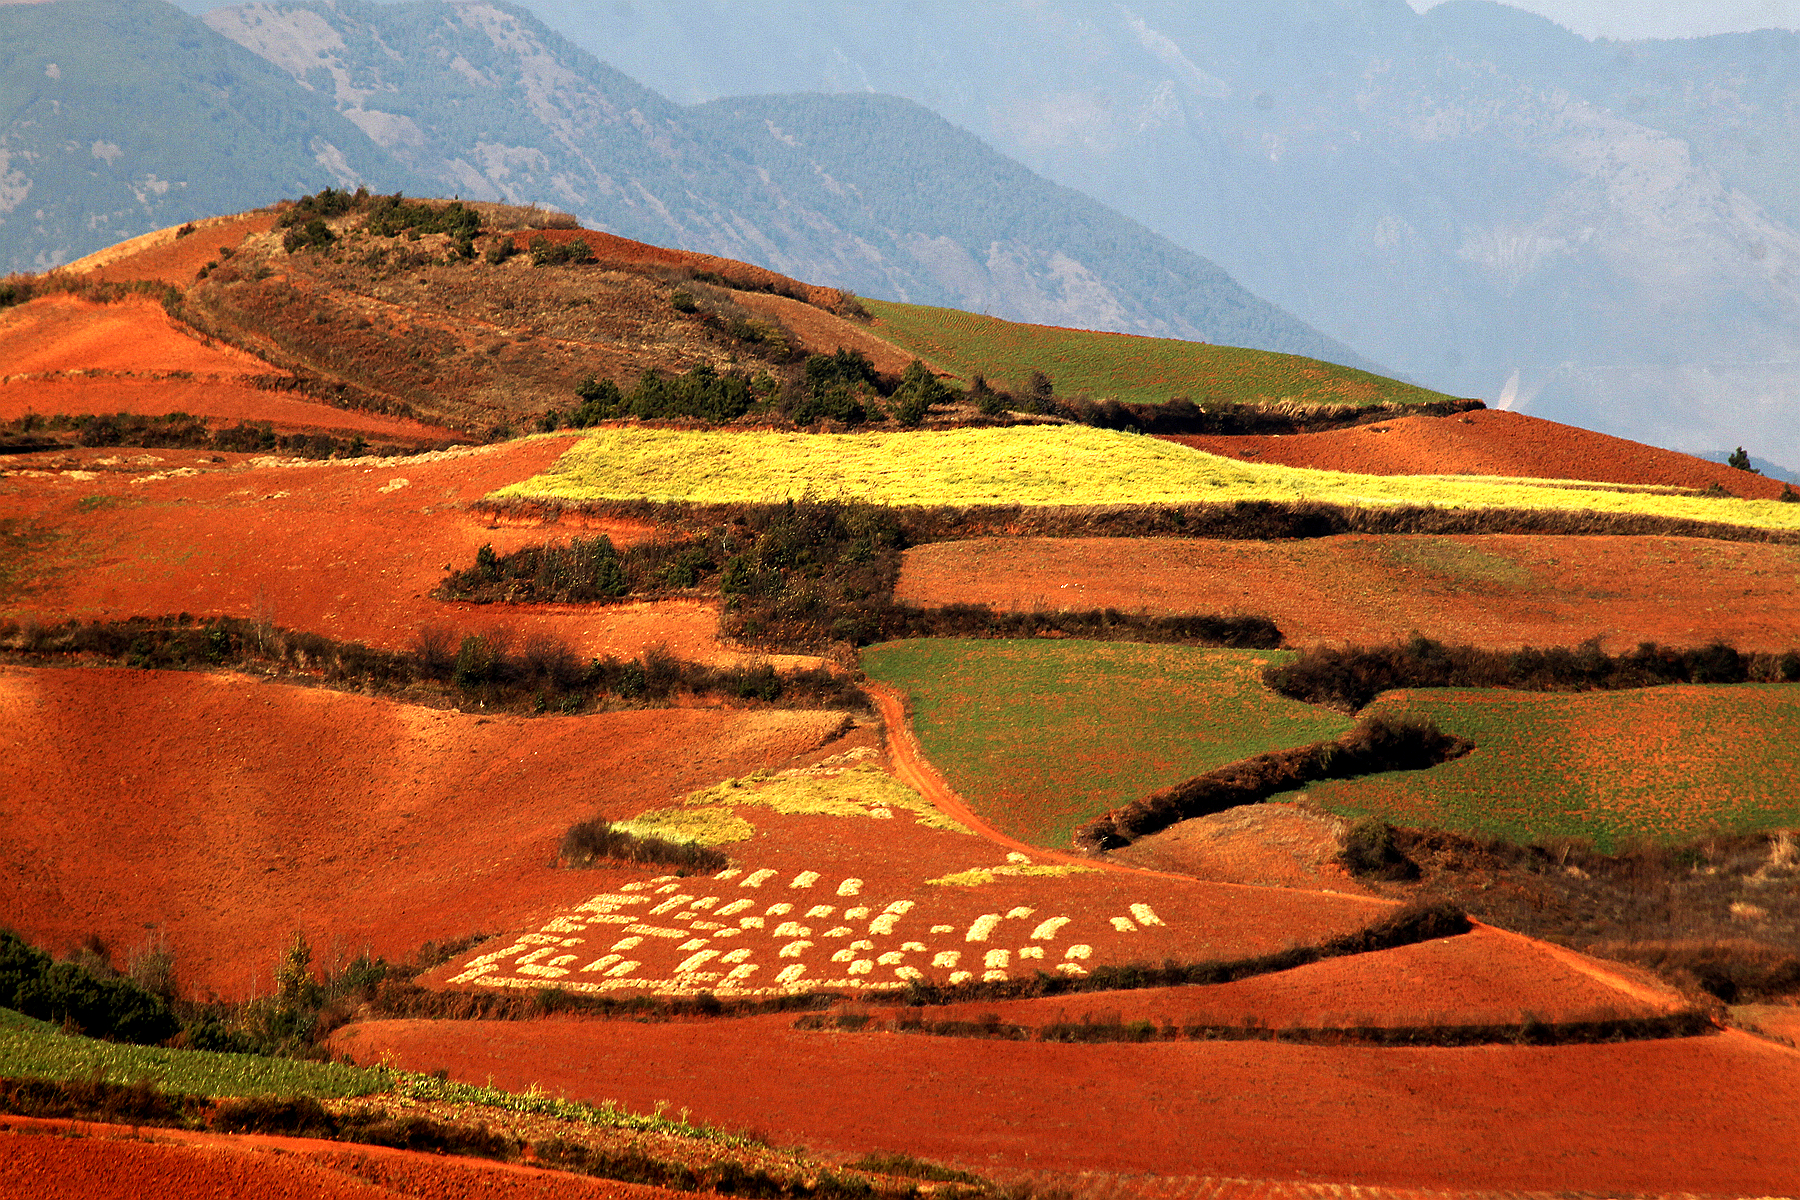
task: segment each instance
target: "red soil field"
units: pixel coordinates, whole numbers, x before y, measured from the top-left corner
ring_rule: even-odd
[[[1513,412],[1479,410],[1445,417],[1415,416],[1323,433],[1271,436],[1174,435],[1164,438],[1212,454],[1255,461],[1375,475],[1464,475],[1567,479],[1704,489],[1714,482],[1737,497],[1769,499],[1782,493],[1782,483],[1680,453]]]
[[[520,230],[513,235],[515,246],[522,251],[526,250],[531,240],[541,236],[554,245],[566,244],[577,239],[585,240],[592,249],[599,266],[659,266],[694,272],[710,272],[724,277],[728,286],[776,288],[805,296],[808,303],[832,310],[843,303],[844,295],[840,290],[807,284],[762,267],[713,255],[657,246],[590,229]]]
[[[519,1090],[532,1084],[579,1099],[615,1099],[636,1111],[664,1102],[689,1107],[694,1121],[764,1131],[779,1144],[804,1143],[822,1152],[902,1151],[979,1170],[1106,1171],[1464,1190],[1538,1189],[1605,1193],[1690,1192],[1732,1195],[1790,1194],[1796,1181],[1792,1116],[1800,1107],[1800,1053],[1744,1034],[1607,1045],[1401,1049],[1228,1042],[1085,1046],[797,1030],[787,1015],[728,1021],[659,1024],[595,1021],[482,1022],[384,1021],[349,1026],[334,1036],[333,1048],[368,1063],[388,1055],[400,1066]]]
[[[0,593],[0,618],[54,620],[173,614],[262,616],[278,625],[389,648],[403,648],[428,624],[475,632],[510,630],[521,638],[540,633],[564,638],[581,654],[631,656],[660,641],[687,658],[739,661],[749,656],[717,646],[715,605],[687,600],[596,606],[452,605],[429,598],[447,568],[464,569],[484,542],[502,552],[568,535],[558,529],[490,525],[460,507],[502,485],[546,468],[566,449],[571,437],[553,437],[383,462],[271,464],[273,459],[181,476],[161,469],[68,472],[0,477],[0,518],[25,521],[41,542],[21,555],[13,598]],[[601,526],[620,545],[652,535],[649,526],[619,521]],[[142,460],[136,451],[113,451],[93,458]]]
[[[1365,894],[1368,890],[1336,861],[1346,821],[1300,804],[1268,801],[1182,821],[1103,855],[1105,859],[1153,870],[1169,871],[1215,881]]]
[[[842,721],[838,713],[672,709],[547,718],[492,717],[430,709],[362,696],[255,681],[240,674],[0,668],[0,760],[7,762],[0,840],[0,908],[23,935],[59,949],[97,932],[120,957],[153,934],[167,937],[184,991],[241,997],[268,988],[275,958],[296,930],[306,932],[323,967],[366,948],[391,959],[407,957],[423,943],[524,925],[635,876],[609,870],[567,871],[548,866],[568,825],[593,816],[625,817],[727,776],[778,765],[828,739]]]
[[[124,1131],[123,1127],[0,1116],[0,1197],[39,1200],[48,1195],[73,1200],[129,1200],[156,1195],[205,1200],[253,1196],[270,1200],[452,1200],[496,1198],[524,1200],[667,1200],[675,1194],[664,1190],[506,1164],[296,1138],[226,1135],[177,1130]]]
[[[1038,1028],[1054,1023],[1091,1019],[1104,1022],[1152,1020],[1157,1025],[1241,1025],[1249,1018],[1268,1028],[1519,1023],[1527,1013],[1544,1020],[1655,1016],[1680,1009],[1682,997],[1645,974],[1486,926],[1477,926],[1470,934],[1336,959],[1226,984],[1089,993],[1015,1001],[968,1003],[924,1010],[926,1019],[975,1021],[994,1013],[1004,1022]],[[895,1017],[877,1003],[870,1011],[884,1019]]]
[[[234,248],[248,236],[265,233],[274,228],[275,212],[259,212],[195,222],[195,232],[178,238],[178,227],[171,227],[135,238],[88,256],[62,269],[71,273],[90,273],[101,279],[115,281],[151,279],[182,287],[192,284],[198,271],[208,262],[219,260],[221,246]]]
[[[1292,645],[1392,642],[1417,631],[1437,639],[1498,649],[1574,644],[1595,636],[1609,652],[1630,649],[1645,640],[1686,647],[1723,639],[1745,650],[1784,651],[1800,643],[1800,547],[1663,537],[1466,535],[1453,537],[1350,535],[1305,541],[1265,542],[1162,539],[985,539],[928,545],[908,550],[896,597],[923,606],[986,602],[1001,611],[1113,608],[1154,613],[1255,613],[1273,618]]]
[[[270,391],[227,380],[155,379],[66,375],[48,379],[36,378],[0,383],[0,421],[11,421],[32,412],[42,416],[124,412],[151,415],[185,412],[215,425],[268,422],[280,432],[320,432],[347,437],[360,434],[370,440],[391,439],[413,444],[464,438],[460,434],[423,423],[351,409],[342,409],[302,398],[299,393]]]
[[[0,313],[0,363],[5,363],[8,377],[66,371],[172,372],[183,371],[204,375],[277,374],[263,360],[219,342],[208,343],[170,318],[158,302],[134,295],[102,305],[67,294],[50,294]]]
[[[765,293],[737,292],[732,298],[745,308],[772,319],[795,334],[808,354],[833,354],[840,348],[863,352],[882,374],[899,376],[912,361],[914,356],[873,333],[867,326],[843,318],[821,308],[784,296]]]

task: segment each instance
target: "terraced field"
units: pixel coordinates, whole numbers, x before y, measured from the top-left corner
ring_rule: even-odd
[[[1019,323],[957,310],[864,299],[863,304],[876,316],[875,333],[952,375],[968,380],[980,372],[995,386],[1024,391],[1035,370],[1050,376],[1059,395],[1159,404],[1181,395],[1204,407],[1210,403],[1283,403],[1309,406],[1420,403],[1445,400],[1451,397],[1389,378],[1305,357],[1197,342]]]
[[[743,433],[609,427],[581,440],[543,473],[499,489],[492,498],[580,500],[631,499],[709,503],[777,502],[788,498],[852,498],[897,505],[1116,505],[1264,501],[1378,506],[1419,505],[1480,509],[1530,509],[1638,514],[1784,530],[1800,530],[1800,505],[1667,494],[1619,485],[1423,476],[1386,477],[1237,462],[1142,436],[1078,426],[1023,426],[941,432],[855,435],[763,432]]]
[[[1371,708],[1422,717],[1478,743],[1473,754],[1428,770],[1325,783],[1309,790],[1313,801],[1336,812],[1376,814],[1396,823],[1530,841],[1559,837],[1589,837],[1605,851],[1636,840],[1680,842],[1715,832],[1752,831],[1800,824],[1800,710],[1791,687],[1781,685],[1685,686],[1567,695],[1482,690],[1408,691],[1385,695]]]
[[[1067,847],[1075,825],[1169,784],[1251,755],[1336,737],[1351,726],[1343,715],[1284,699],[1263,688],[1258,674],[1278,653],[1076,641],[923,640],[873,646],[863,654],[867,675],[910,693],[917,734],[929,758],[979,814],[1004,833],[1039,846]]]

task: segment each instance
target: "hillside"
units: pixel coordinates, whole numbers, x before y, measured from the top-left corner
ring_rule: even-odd
[[[544,11],[573,39],[665,94],[687,103],[774,92],[891,93],[924,104],[1050,179],[1080,189],[1221,266],[1247,287],[1396,373],[1436,389],[1494,400],[1516,370],[1518,404],[1534,415],[1692,452],[1741,445],[1791,468],[1800,462],[1794,403],[1800,348],[1800,180],[1793,108],[1800,78],[1800,33],[1778,30],[1679,41],[1589,42],[1539,16],[1490,1],[1194,4],[1157,0],[1123,6],[1086,0],[964,6],[885,0],[844,8],[789,0],[752,10],[720,0],[637,0],[627,21],[579,9]]]

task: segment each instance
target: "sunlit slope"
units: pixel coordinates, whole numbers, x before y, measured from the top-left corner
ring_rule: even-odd
[[[493,498],[581,500],[634,499],[704,503],[759,503],[806,497],[855,499],[895,505],[1109,505],[1259,501],[1314,501],[1359,506],[1431,505],[1452,508],[1575,510],[1651,515],[1783,530],[1800,529],[1800,505],[1619,490],[1588,484],[1430,476],[1384,477],[1238,462],[1146,437],[1079,426],[1023,426],[928,433],[840,434],[697,432],[624,427],[603,429],[577,443],[546,472],[493,493]]]
[[[862,302],[877,317],[873,332],[965,382],[980,372],[995,386],[1022,392],[1036,370],[1051,378],[1058,396],[1159,404],[1183,395],[1198,405],[1233,403],[1287,403],[1306,406],[1430,403],[1452,397],[1378,375],[1308,357],[1199,342],[1018,323],[957,310],[866,299]]]

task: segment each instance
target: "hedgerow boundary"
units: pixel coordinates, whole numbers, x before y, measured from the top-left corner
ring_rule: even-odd
[[[871,703],[848,676],[823,668],[776,671],[769,663],[719,667],[680,659],[655,646],[624,662],[612,656],[582,661],[560,640],[536,635],[516,644],[502,633],[462,634],[438,626],[422,629],[408,650],[389,651],[242,618],[180,616],[51,624],[0,622],[0,661],[29,666],[63,666],[81,662],[141,669],[234,670],[291,684],[388,697],[438,708],[477,703],[497,712],[568,715],[627,707],[661,706],[682,695],[742,704],[794,708],[868,709]]]
[[[1426,769],[1462,756],[1475,748],[1471,741],[1443,732],[1431,723],[1396,721],[1379,715],[1366,719],[1339,739],[1253,756],[1167,787],[1079,826],[1073,835],[1076,847],[1092,852],[1120,848],[1181,821],[1263,801],[1276,794],[1297,789],[1324,779],[1343,779],[1392,771]]]
[[[1088,1044],[1126,1043],[1135,1044],[1180,1041],[1255,1041],[1310,1045],[1365,1045],[1387,1047],[1461,1047],[1491,1045],[1553,1046],[1670,1039],[1706,1035],[1717,1029],[1708,1013],[1687,1007],[1671,1014],[1634,1018],[1607,1016],[1567,1021],[1541,1020],[1526,1014],[1516,1023],[1393,1026],[1341,1025],[1269,1027],[1253,1016],[1238,1024],[1171,1023],[1103,1021],[1055,1022],[1041,1027],[1006,1023],[994,1016],[991,1020],[931,1022],[916,1014],[882,1022],[862,1013],[809,1014],[796,1020],[795,1029],[893,1033],[965,1038]]]

